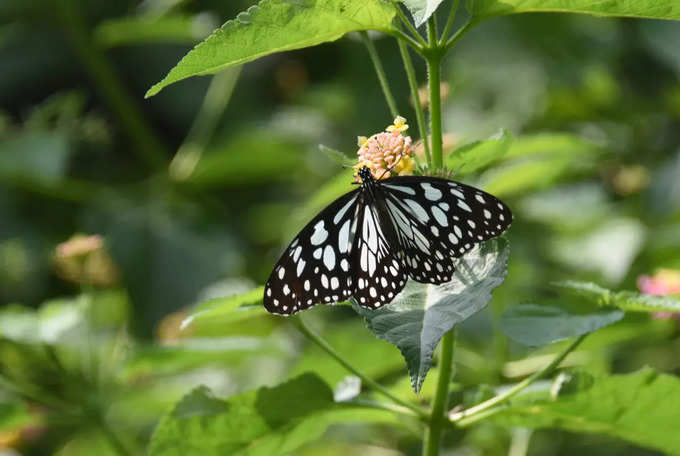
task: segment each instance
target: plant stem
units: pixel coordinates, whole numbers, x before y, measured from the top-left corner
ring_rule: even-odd
[[[209,140],[214,132],[220,117],[228,104],[240,74],[241,68],[240,66],[219,73],[212,77],[211,81],[203,100],[202,105],[194,122],[186,138],[177,151],[169,166],[169,175],[176,180],[186,180],[191,176],[202,155]]]
[[[424,56],[427,63],[428,74],[430,122],[432,161],[432,168],[439,169],[443,167],[443,146],[442,131],[441,98],[440,90],[441,78],[440,68],[443,54],[438,46],[437,29],[436,22],[432,16],[427,23],[427,28],[429,40],[427,51]]]
[[[403,415],[417,418],[424,421],[427,418],[419,415],[410,409],[402,406],[381,402],[362,399],[351,399],[353,400],[344,401],[339,403],[340,405],[355,406],[384,410]]]
[[[443,47],[444,52],[445,54],[460,38],[471,29],[474,24],[469,20],[458,30],[457,30],[455,34],[449,39]]]
[[[167,155],[165,147],[147,122],[142,112],[129,95],[117,74],[114,67],[105,55],[98,47],[90,35],[81,12],[81,6],[79,0],[67,0],[59,3],[57,11],[62,20],[65,30],[73,45],[76,54],[82,62],[100,94],[119,121],[129,137],[135,145],[135,149],[142,161],[151,169],[157,169],[164,165]]]
[[[429,423],[423,445],[423,456],[436,456],[439,452],[439,446],[441,438],[442,430],[446,422],[445,410],[447,406],[449,386],[451,380],[453,356],[455,340],[455,328],[453,328],[443,336],[441,343],[441,350],[438,382]]]
[[[427,44],[416,28],[412,25],[410,21],[406,16],[401,8],[397,2],[393,1],[393,4],[400,19],[415,40],[422,46],[426,46]]]
[[[401,30],[396,28],[388,32],[400,41],[402,41],[409,45],[417,52],[422,55],[423,47],[415,40]]]
[[[416,116],[419,131],[423,144],[426,159],[428,167],[432,166],[429,143],[429,140],[422,106],[420,102],[419,90],[414,67],[410,56],[405,44],[401,40],[397,40],[409,84],[414,105],[414,109]]]
[[[365,31],[361,31],[360,35],[367,49],[374,66],[377,75],[383,92],[393,118],[397,117],[399,113],[395,99],[389,86],[389,83],[381,60],[373,42]]]
[[[554,358],[552,362],[506,391],[492,398],[477,405],[457,413],[451,413],[448,417],[450,421],[456,423],[460,426],[466,426],[477,421],[479,416],[488,416],[493,413],[494,407],[508,400],[529,386],[536,381],[553,371],[566,357],[571,352],[584,340],[586,334],[580,336]]]
[[[456,15],[457,10],[459,5],[459,0],[454,0],[452,6],[450,10],[449,17],[440,38],[439,44],[442,45],[447,42],[446,41],[453,25]]]
[[[442,168],[443,164],[443,143],[442,130],[441,107],[440,82],[441,78],[440,71],[441,58],[435,54],[428,54],[427,59],[429,94],[430,127],[431,139],[432,167],[436,169]]]
[[[308,338],[337,361],[349,371],[361,379],[363,383],[369,386],[378,392],[382,394],[396,403],[411,410],[421,417],[428,417],[428,412],[415,405],[396,396],[386,388],[373,380],[361,372],[346,360],[336,351],[319,335],[308,327],[304,322],[301,317],[293,317],[291,320],[296,327]]]

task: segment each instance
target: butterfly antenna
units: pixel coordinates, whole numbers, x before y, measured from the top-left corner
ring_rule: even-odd
[[[400,161],[403,157],[403,151],[402,151],[399,156],[397,160],[394,164],[384,171],[378,179],[379,180],[381,180],[384,175],[388,172],[392,170]]]

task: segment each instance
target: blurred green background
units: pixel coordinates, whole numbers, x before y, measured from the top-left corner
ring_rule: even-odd
[[[234,323],[216,321],[191,331],[179,330],[186,309],[207,299],[246,292],[263,283],[289,237],[331,197],[349,188],[348,174],[318,149],[321,143],[353,156],[357,136],[374,134],[392,121],[365,48],[355,36],[311,49],[270,56],[218,76],[186,80],[145,101],[144,92],[214,28],[254,3],[250,0],[204,1],[2,0],[0,10],[0,373],[31,391],[17,391],[0,382],[0,449],[0,454],[116,455],[100,421],[117,430],[134,454],[141,454],[160,415],[193,386],[205,383],[223,396],[276,382],[311,369],[334,386],[347,375],[343,369],[305,341],[280,318],[259,316]],[[512,251],[508,280],[496,291],[490,308],[464,324],[457,356],[456,390],[460,400],[483,384],[510,382],[536,370],[555,346],[532,352],[508,341],[497,329],[498,316],[504,307],[546,296],[549,282],[560,279],[590,280],[617,289],[635,289],[639,276],[680,265],[680,23],[561,15],[523,15],[489,20],[469,33],[443,65],[449,93],[444,103],[444,128],[450,148],[507,130],[514,139],[501,163],[466,179],[505,199],[517,216],[509,235]],[[570,362],[603,372],[629,372],[645,365],[680,374],[680,344],[674,322],[635,315],[592,336]],[[307,313],[337,349],[408,399],[427,400],[437,376],[431,373],[419,398],[410,391],[402,358],[394,347],[373,338],[350,308],[322,308]],[[298,454],[419,455],[419,435],[412,427],[379,424],[331,426],[323,441],[307,445]],[[607,438],[536,430],[527,455],[658,454]],[[506,455],[517,433],[488,424],[447,434],[448,455]],[[405,76],[395,41],[374,37],[402,113],[412,121],[411,135],[417,135]],[[417,61],[419,80],[424,81],[424,67]]]

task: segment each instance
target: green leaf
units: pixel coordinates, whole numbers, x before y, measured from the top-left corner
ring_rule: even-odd
[[[602,148],[598,145],[572,135],[543,133],[519,138],[512,141],[505,156],[508,161],[487,171],[481,176],[479,185],[492,194],[503,196],[513,195],[547,187],[565,177],[591,170],[596,166],[596,159],[602,152]]]
[[[159,17],[131,16],[105,21],[98,25],[94,32],[94,37],[98,44],[104,47],[114,47],[118,46],[157,43],[193,43],[199,41],[209,34],[212,29],[210,21],[206,21],[203,16],[167,15]]]
[[[450,282],[439,285],[423,284],[409,280],[405,288],[390,304],[376,310],[365,309],[354,303],[353,308],[365,318],[367,326],[376,336],[397,346],[406,360],[413,389],[418,393],[430,367],[434,351],[442,336],[455,325],[462,322],[487,305],[492,296],[492,290],[501,284],[506,276],[509,251],[508,242],[502,238],[489,241],[477,247],[455,262],[456,272]]]
[[[15,429],[28,425],[37,420],[29,412],[25,405],[20,403],[0,402],[0,432],[10,432]]]
[[[308,47],[335,40],[352,31],[373,30],[388,32],[392,30],[392,20],[395,14],[394,8],[390,3],[379,0],[263,0],[257,5],[253,6],[225,24],[186,55],[168,74],[164,79],[149,89],[145,97],[153,96],[168,85],[192,76],[214,74],[228,67],[248,62],[273,53]]]
[[[342,166],[352,166],[356,164],[356,159],[352,159],[342,152],[324,145],[320,143],[319,150],[335,163]]]
[[[556,306],[529,304],[521,304],[510,308],[504,312],[501,321],[501,327],[504,333],[513,339],[523,344],[531,346],[543,345],[589,333],[620,320],[625,315],[621,310],[603,309],[587,314],[576,314]]]
[[[446,162],[447,167],[453,170],[458,174],[465,175],[478,171],[499,160],[508,152],[513,140],[512,136],[505,130],[501,130],[499,133],[486,140],[476,141],[462,146],[454,151],[447,157]]]
[[[199,387],[184,397],[173,410],[162,418],[152,437],[149,449],[149,456],[214,456],[227,454],[235,456],[272,456],[291,453],[302,445],[320,437],[328,426],[334,422],[375,420],[380,421],[392,420],[391,416],[381,412],[365,411],[333,403],[333,394],[329,386],[313,374],[305,374],[271,388],[265,387],[234,396],[224,400],[214,397],[206,387]]]
[[[416,26],[418,27],[425,23],[436,11],[443,0],[401,0],[406,6],[412,15]]]
[[[674,376],[661,374],[648,367],[632,374],[595,378],[570,395],[568,390],[553,400],[530,400],[519,396],[507,407],[491,418],[494,422],[512,427],[516,426],[534,428],[557,428],[577,432],[605,434],[662,451],[666,454],[680,454],[680,439],[677,432],[677,412],[680,407],[680,379]]]
[[[213,299],[205,302],[196,307],[192,312],[182,323],[182,329],[191,326],[197,329],[204,325],[224,325],[241,321],[260,315],[266,315],[262,302],[264,290],[263,287],[259,287],[249,292],[241,295]]]
[[[477,21],[500,15],[523,13],[544,12],[576,13],[603,16],[616,16],[648,18],[680,20],[680,4],[674,0],[596,1],[586,0],[468,0],[468,8]]]
[[[612,291],[590,282],[566,281],[553,284],[563,290],[579,296],[599,306],[614,306],[627,312],[644,312],[648,313],[659,312],[667,312],[680,313],[680,299],[672,296],[659,296],[647,295],[635,292],[627,291],[616,292]]]

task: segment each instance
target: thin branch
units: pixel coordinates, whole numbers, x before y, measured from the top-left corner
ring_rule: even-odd
[[[407,29],[412,35],[412,36],[421,46],[425,47],[428,45],[424,39],[406,16],[399,4],[393,1],[393,5],[400,19]]]
[[[466,33],[476,24],[468,20],[460,29],[456,31],[456,32],[446,43],[443,47],[444,53],[448,52],[449,49]]]
[[[446,42],[453,26],[459,4],[459,0],[454,0],[453,4],[451,8],[447,22],[443,31],[440,38],[439,44],[442,45]]]
[[[416,413],[411,409],[401,406],[382,402],[363,399],[353,399],[346,401],[340,402],[339,405],[354,406],[384,410],[403,415],[417,418],[422,421],[426,418]]]
[[[483,412],[485,417],[496,412],[494,407],[508,400],[529,386],[536,381],[552,372],[566,357],[571,352],[584,340],[586,334],[580,336],[558,355],[554,358],[552,362],[542,369],[538,371],[504,392],[490,399],[463,411],[449,414],[449,420],[461,426],[468,425],[475,422],[479,419],[469,420],[473,417],[478,418]]]
[[[417,80],[412,60],[406,47],[402,41],[398,41],[398,44],[409,84],[413,101],[419,131],[423,144],[426,160],[428,167],[432,166],[429,143],[429,141],[424,113],[420,100]]]
[[[396,102],[391,90],[389,84],[383,65],[373,42],[365,31],[361,31],[360,35],[367,49],[374,66],[377,75],[384,95],[390,110],[392,117],[396,118],[399,114]]]
[[[415,40],[405,33],[399,29],[393,29],[388,33],[390,34],[399,40],[404,42],[413,48],[419,55],[423,55],[423,46]]]
[[[396,403],[411,410],[421,417],[428,417],[429,413],[418,406],[402,399],[396,396],[389,390],[361,372],[346,360],[336,351],[319,335],[308,327],[304,322],[301,317],[294,317],[290,321],[308,338],[337,361],[349,371],[361,379],[362,382]]]

